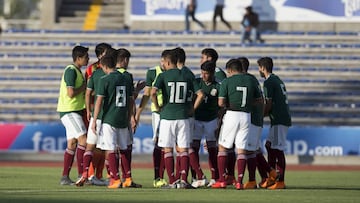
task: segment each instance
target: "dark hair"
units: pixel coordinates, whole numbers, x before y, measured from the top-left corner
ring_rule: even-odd
[[[207,56],[213,58],[211,59],[216,65],[216,63],[218,59],[218,54],[216,50],[212,48],[206,48],[202,50],[201,54],[203,54]]]
[[[107,67],[111,68],[115,68],[116,63],[115,62],[114,57],[113,57],[110,55],[106,55],[100,59],[100,64]]]
[[[118,48],[120,49],[116,50],[116,61],[117,63],[121,62],[125,60],[125,58],[130,58],[131,56],[131,54],[127,49],[123,48]]]
[[[248,6],[245,8],[248,12],[252,12],[252,6]]]
[[[162,57],[168,59],[172,64],[176,65],[178,60],[176,51],[173,49],[171,50],[164,50],[163,53],[164,56]]]
[[[229,69],[234,71],[243,72],[243,70],[241,62],[237,59],[230,59],[226,64],[226,69]]]
[[[205,62],[201,64],[201,70],[206,71],[212,73],[216,72],[215,71],[216,66],[214,62],[210,61],[205,61]]]
[[[247,72],[249,67],[249,63],[250,64],[248,59],[245,57],[239,57],[238,59],[242,65],[242,68],[244,72]]]
[[[95,49],[95,53],[98,58],[101,54],[102,54],[107,50],[111,48],[111,45],[107,43],[100,43],[96,45]]]
[[[89,48],[81,46],[75,46],[72,50],[72,57],[74,62],[76,61],[77,57],[81,57],[85,56],[88,52]]]
[[[181,63],[185,63],[186,59],[186,54],[183,48],[179,47],[176,47],[174,50],[176,54],[177,60],[177,62]]]
[[[263,57],[259,59],[258,60],[257,62],[259,66],[264,67],[266,67],[264,68],[268,71],[266,72],[272,73],[273,67],[273,62],[272,58],[268,57]]]

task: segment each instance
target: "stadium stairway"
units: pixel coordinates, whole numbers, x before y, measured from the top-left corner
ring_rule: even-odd
[[[144,80],[147,68],[158,64],[162,50],[179,46],[183,47],[187,53],[187,64],[195,73],[199,73],[200,52],[203,48],[212,47],[218,51],[219,55],[218,66],[223,67],[228,59],[246,55],[250,60],[251,66],[249,71],[263,82],[259,76],[255,60],[263,56],[271,56],[274,60],[274,73],[280,76],[285,82],[289,93],[288,97],[294,125],[359,125],[360,91],[358,87],[360,83],[360,67],[358,63],[360,54],[360,42],[358,33],[326,33],[310,32],[266,33],[262,36],[266,40],[265,44],[245,45],[239,44],[240,32],[191,32],[187,33],[174,31],[101,31],[86,32],[75,30],[29,30],[25,31],[7,30],[2,35],[0,39],[0,121],[7,122],[24,122],[59,121],[56,107],[60,78],[65,65],[71,63],[71,49],[78,44],[90,47],[90,63],[95,61],[94,47],[97,43],[108,42],[116,48],[125,47],[132,53],[129,71],[133,73],[135,80]],[[151,118],[149,108],[142,117],[142,122],[150,123]]]

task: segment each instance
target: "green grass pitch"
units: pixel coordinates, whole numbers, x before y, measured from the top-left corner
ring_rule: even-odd
[[[155,202],[159,203],[166,202],[182,202],[186,203],[219,202],[250,202],[254,203],[259,202],[281,202],[292,203],[296,202],[323,203],[335,202],[334,203],[344,202],[348,203],[360,201],[360,171],[287,171],[286,178],[287,189],[274,191],[263,189],[236,191],[233,186],[226,189],[196,189],[192,190],[176,189],[158,189],[152,187],[153,169],[134,169],[133,174],[134,180],[139,183],[143,184],[143,188],[109,189],[99,186],[86,186],[82,187],[70,186],[60,186],[59,181],[62,168],[50,167],[0,167],[0,203],[43,203],[47,202],[58,203],[70,202],[74,203],[81,202],[89,203],[114,202],[128,202],[132,203],[143,202]],[[76,168],[72,168],[72,178],[75,179],[75,174]]]

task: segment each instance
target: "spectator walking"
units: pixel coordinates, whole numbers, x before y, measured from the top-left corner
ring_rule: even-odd
[[[223,16],[223,12],[224,4],[225,0],[216,0],[216,3],[214,11],[213,20],[213,29],[214,33],[216,31],[217,17],[219,16],[222,22],[227,26],[230,31],[232,30],[232,27],[229,22],[226,21]]]
[[[191,17],[193,21],[197,23],[203,30],[206,29],[205,25],[197,19],[196,19],[195,15],[197,6],[197,0],[188,0],[188,2],[186,6],[185,15],[185,21],[186,31],[190,31],[190,24],[189,17]]]

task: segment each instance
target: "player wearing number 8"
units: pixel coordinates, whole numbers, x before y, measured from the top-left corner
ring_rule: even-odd
[[[271,125],[268,137],[265,146],[268,152],[268,162],[270,166],[276,169],[276,165],[279,173],[279,178],[274,185],[269,187],[269,189],[285,189],[284,179],[285,169],[286,164],[284,152],[286,145],[286,138],[288,129],[291,125],[291,118],[288,104],[286,87],[283,81],[276,75],[272,73],[273,65],[273,60],[269,57],[263,57],[257,61],[259,68],[259,72],[261,76],[265,78],[264,85],[265,105],[264,116],[270,116]]]
[[[177,68],[177,56],[175,50],[166,50],[164,53],[164,61],[163,65],[165,69],[165,72],[161,73],[158,77],[151,92],[151,98],[156,108],[160,113],[160,128],[158,145],[164,148],[164,153],[165,167],[169,177],[169,183],[168,187],[176,189],[177,181],[174,174],[174,166],[173,147],[177,144],[179,152],[181,155],[180,165],[181,177],[181,182],[179,182],[182,188],[189,188],[189,185],[187,181],[187,177],[189,168],[189,162],[188,149],[190,146],[190,134],[188,106],[188,97],[192,95],[194,90],[192,81],[184,75],[182,71]],[[161,89],[163,96],[163,107],[160,109],[157,99],[157,91]]]

